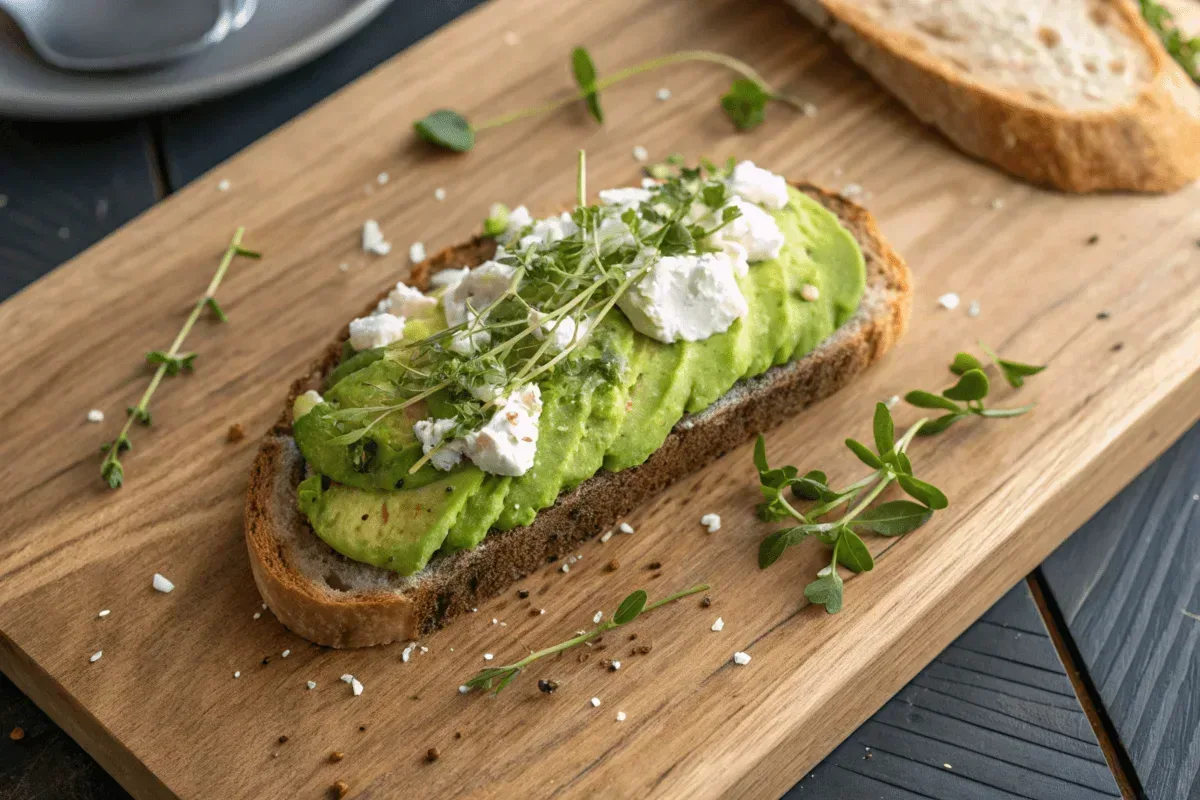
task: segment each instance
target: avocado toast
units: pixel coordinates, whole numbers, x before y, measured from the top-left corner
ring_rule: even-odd
[[[601,198],[627,225],[616,248],[595,237],[595,253],[611,252],[634,283],[592,295],[603,313],[538,317],[538,258],[513,253],[570,251],[571,227],[588,229],[587,209],[537,222],[514,211],[506,239],[474,239],[415,266],[408,285],[422,291],[441,284],[426,300],[404,285],[374,306],[292,388],[290,406],[264,439],[254,466],[246,509],[246,533],[254,575],[263,598],[288,627],[312,641],[341,648],[409,639],[441,625],[612,525],[640,501],[816,400],[833,393],[888,350],[905,327],[911,291],[908,269],[880,236],[867,211],[808,184],[789,187],[779,199],[757,199],[769,214],[748,206],[731,169],[718,180],[730,193],[685,170],[685,180],[714,212],[735,204],[743,214],[727,213],[709,228],[694,218],[706,209],[686,210],[696,241],[669,227],[669,208],[652,208],[674,189],[614,190]],[[488,378],[488,355],[531,331],[528,356],[493,367],[541,379]],[[438,299],[424,322],[402,321],[394,335],[383,309]],[[648,261],[635,255],[648,229],[665,245]],[[428,378],[442,362],[457,366],[457,387]],[[505,307],[528,306],[533,328],[505,319]],[[696,269],[674,283],[657,275],[682,266]],[[387,406],[376,394],[383,390],[406,401]],[[612,229],[597,217],[589,230]],[[500,294],[485,296],[499,275]],[[466,313],[454,305],[466,295]]]

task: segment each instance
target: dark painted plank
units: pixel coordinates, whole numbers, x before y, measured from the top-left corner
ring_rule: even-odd
[[[151,150],[147,127],[140,123],[72,125],[26,122],[0,122],[0,301],[94,243],[154,203],[157,197],[151,162]]]
[[[1085,668],[1098,691],[1105,710],[1147,796],[1153,800],[1200,800],[1200,626],[1200,622],[1182,611],[1200,612],[1200,437],[1198,424],[1054,553],[1040,568],[1052,599],[1064,619]]]
[[[165,115],[161,123],[162,148],[170,187],[177,189],[406,48],[480,4],[484,0],[395,0],[380,16],[352,38],[324,56],[284,76],[232,96]],[[396,120],[396,125],[408,125],[411,120]]]
[[[936,798],[940,800],[1091,800],[1120,797],[1120,793],[1025,582],[1020,583],[785,796],[787,800],[856,800],[860,798]]]
[[[0,300],[6,298],[80,252],[153,204],[158,198],[149,129],[142,123],[72,125],[0,121]],[[4,676],[0,676],[0,800],[115,800],[129,795]],[[24,736],[17,741],[10,737],[14,728],[21,728]]]

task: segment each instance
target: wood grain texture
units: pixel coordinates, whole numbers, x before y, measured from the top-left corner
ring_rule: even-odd
[[[940,800],[974,800],[978,798],[1030,798],[1034,800],[1092,800],[1121,797],[1103,755],[1024,580],[1016,586],[792,790],[785,800],[835,800],[874,797],[925,797]]]
[[[155,121],[160,133],[166,173],[172,190],[185,185],[412,44],[483,2],[483,0],[395,0],[371,23],[333,51],[281,77],[229,97],[167,113]],[[397,120],[397,125],[402,128],[408,120]],[[229,175],[230,180],[237,181],[238,175]]]
[[[1195,702],[1200,655],[1200,621],[1183,615],[1183,610],[1200,613],[1200,474],[1200,428],[1195,427],[1044,562],[1042,572],[1118,736],[1137,773],[1148,799],[1200,798],[1200,754],[1196,748],[1200,711]]]
[[[1168,198],[1066,198],[1013,183],[956,154],[921,128],[790,11],[776,3],[496,0],[395,59],[228,162],[238,182],[227,195],[201,179],[0,309],[0,328],[40,332],[29,351],[0,353],[9,434],[0,443],[0,474],[10,494],[0,540],[0,666],[137,796],[314,796],[339,777],[363,797],[418,791],[434,796],[754,796],[782,793],[912,677],[1197,417],[1200,284],[1194,280],[1197,189]],[[864,184],[885,232],[914,265],[919,293],[913,328],[895,353],[851,388],[773,432],[771,453],[848,477],[855,468],[839,437],[866,434],[874,402],[911,388],[944,386],[949,353],[979,337],[1012,356],[1053,365],[1019,396],[1039,408],[1022,421],[960,427],[913,450],[916,465],[953,500],[929,527],[886,548],[876,539],[877,570],[849,581],[846,612],[831,618],[804,606],[799,589],[825,555],[802,547],[765,573],[755,565],[756,544],[769,529],[752,516],[756,492],[748,447],[733,451],[629,518],[640,534],[588,546],[569,576],[549,569],[525,580],[531,599],[503,598],[423,642],[431,652],[403,665],[397,648],[327,653],[250,614],[259,609],[241,542],[240,511],[254,442],[224,443],[230,421],[265,432],[290,381],[366,298],[403,273],[406,244],[419,238],[431,250],[466,237],[496,199],[552,210],[571,195],[575,147],[587,147],[593,187],[636,180],[633,145],[695,157],[736,152],[791,176]],[[450,102],[477,120],[569,89],[564,55],[577,42],[589,43],[602,70],[682,47],[708,47],[750,58],[771,82],[820,106],[816,119],[772,107],[767,125],[750,135],[734,135],[714,104],[730,77],[715,67],[686,67],[609,91],[606,127],[594,127],[581,109],[486,134],[470,157],[436,156],[413,141],[406,121]],[[171,382],[156,401],[156,428],[140,431],[118,496],[98,486],[97,433],[82,424],[82,411],[97,404],[117,416],[147,378],[139,354],[171,338],[237,223],[268,258],[235,268],[221,294],[232,325],[201,324],[188,344],[201,352],[196,375]],[[613,673],[568,659],[552,662],[496,699],[460,696],[453,688],[492,652],[502,661],[576,629],[643,583],[657,596],[704,579],[714,584],[714,607],[666,607],[636,626],[654,650]],[[397,248],[388,260],[358,252],[360,224],[375,217]],[[933,298],[952,289],[983,301],[979,318],[938,311]],[[105,315],[107,337],[79,337],[59,310]],[[721,535],[707,536],[696,520],[707,510],[723,514]],[[180,587],[168,596],[150,590],[151,573],[164,572]],[[538,694],[533,679],[550,675],[565,684],[553,698]],[[508,49],[494,32],[509,28],[536,46]],[[357,699],[336,678],[349,671],[368,686]],[[363,187],[383,170],[402,177],[368,195]],[[735,649],[754,655],[746,669],[729,663]],[[332,748],[349,753],[336,767],[325,759]],[[610,574],[601,565],[615,556],[626,568]],[[423,762],[429,746],[443,750],[436,765]],[[666,104],[653,98],[663,84],[675,93]],[[708,630],[718,613],[727,621],[721,635]],[[660,579],[637,567],[662,561]]]

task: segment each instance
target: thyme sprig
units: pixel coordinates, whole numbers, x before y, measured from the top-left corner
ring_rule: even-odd
[[[641,615],[683,598],[709,589],[709,584],[700,584],[651,603],[647,604],[648,594],[642,589],[634,591],[621,602],[614,614],[591,629],[561,643],[533,652],[513,664],[482,670],[463,685],[469,690],[490,691],[497,694],[533,662],[578,646],[590,641],[615,628],[628,624]]]
[[[443,446],[483,426],[493,409],[508,395],[558,369],[615,369],[604,357],[573,359],[589,341],[589,333],[606,318],[623,295],[650,272],[661,256],[694,252],[704,238],[739,216],[736,208],[727,207],[726,170],[710,164],[698,169],[682,169],[652,190],[649,199],[621,213],[622,230],[629,236],[613,246],[608,232],[601,234],[602,223],[616,219],[611,208],[586,204],[586,156],[580,151],[576,191],[579,205],[570,216],[574,232],[555,242],[513,250],[500,249],[495,260],[514,269],[507,290],[486,309],[470,309],[466,321],[415,341],[402,341],[389,347],[385,356],[402,366],[402,378],[381,389],[381,403],[359,407],[333,408],[328,413],[344,432],[330,439],[328,444],[353,446],[385,419],[435,395],[447,401],[455,425],[438,446],[411,465],[412,473],[424,466]],[[565,345],[539,333],[561,325],[569,325],[573,335]],[[454,343],[482,335],[481,352],[459,350]],[[697,204],[717,215],[719,224],[693,220]],[[518,242],[523,231],[507,231],[504,243]]]
[[[601,91],[637,75],[678,64],[692,62],[705,62],[721,65],[740,75],[721,99],[722,108],[738,130],[749,130],[764,121],[766,105],[772,101],[780,101],[801,110],[804,105],[801,101],[773,89],[759,73],[743,61],[723,53],[704,50],[688,50],[671,53],[619,70],[604,78],[600,78],[593,59],[585,48],[577,47],[571,52],[570,67],[579,91],[567,97],[502,115],[473,126],[461,113],[446,109],[438,110],[415,122],[414,127],[418,136],[436,146],[456,152],[465,152],[474,148],[477,133],[515,122],[549,113],[583,100],[591,116],[600,124],[604,118],[599,97]]]
[[[920,418],[897,440],[893,418],[886,404],[877,403],[873,421],[873,448],[850,437],[844,441],[848,449],[873,472],[867,476],[838,490],[830,487],[826,473],[815,469],[803,475],[792,465],[771,469],[767,461],[764,436],[759,436],[753,453],[764,501],[758,507],[758,514],[765,522],[792,518],[797,524],[764,537],[759,550],[759,565],[763,570],[777,561],[786,549],[812,537],[831,548],[831,560],[803,590],[810,602],[824,606],[828,613],[836,613],[843,608],[843,580],[837,571],[840,564],[855,573],[873,570],[874,560],[858,532],[868,532],[887,537],[903,536],[924,524],[938,511],[948,507],[947,495],[933,485],[915,477],[907,451],[916,436],[940,434],[957,421],[972,415],[984,417],[1014,417],[1029,412],[1033,405],[1002,409],[987,408],[984,403],[990,386],[982,363],[969,353],[958,353],[949,368],[959,380],[939,395],[920,391],[909,392],[905,400],[916,407],[945,409],[951,413],[933,420]],[[1015,388],[1023,385],[1023,378],[1041,372],[1045,367],[1002,360],[984,348]],[[893,482],[897,484],[912,500],[897,500],[871,505]],[[789,488],[793,499],[813,504],[801,512],[784,495]],[[848,508],[836,520],[820,521],[843,505]]]
[[[149,427],[152,421],[149,403],[164,377],[176,376],[183,372],[192,370],[197,354],[193,352],[181,352],[180,348],[203,312],[208,308],[220,324],[227,322],[228,318],[215,299],[216,291],[235,257],[239,256],[255,259],[261,258],[261,254],[243,247],[241,243],[245,228],[239,227],[235,232],[204,294],[197,302],[168,350],[156,350],[146,353],[145,361],[156,368],[149,384],[136,405],[127,408],[127,418],[117,437],[100,447],[105,454],[101,467],[101,477],[111,489],[118,489],[124,484],[124,469],[119,457],[121,453],[132,449],[129,434],[134,421]]]

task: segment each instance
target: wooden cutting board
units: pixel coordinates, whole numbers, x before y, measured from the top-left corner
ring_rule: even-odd
[[[1164,197],[1066,197],[1013,182],[960,155],[924,129],[781,3],[728,0],[496,0],[405,53],[246,151],[0,307],[0,383],[4,388],[0,473],[6,492],[0,527],[0,666],[137,797],[319,797],[341,779],[356,797],[778,796],[1200,415],[1200,190]],[[790,176],[865,187],[867,204],[914,268],[918,289],[912,328],[895,352],[846,391],[782,423],[769,437],[772,458],[828,470],[836,482],[858,477],[842,437],[867,438],[873,403],[910,389],[946,386],[948,358],[977,340],[1050,369],[1007,403],[1037,401],[1036,412],[1019,420],[964,425],[910,450],[918,470],[950,495],[951,508],[902,541],[871,540],[878,568],[847,583],[847,610],[835,617],[806,606],[801,589],[826,555],[817,546],[796,548],[766,573],[756,567],[757,544],[770,529],[752,515],[758,492],[747,445],[683,481],[628,519],[638,533],[588,545],[568,575],[549,567],[521,582],[530,599],[510,593],[420,642],[430,650],[403,664],[400,646],[337,653],[308,645],[260,610],[242,542],[242,502],[256,439],[277,415],[289,382],[369,297],[404,273],[408,244],[421,239],[430,251],[468,237],[496,199],[550,211],[572,198],[575,148],[588,149],[591,187],[628,184],[639,176],[632,147],[668,154],[748,157]],[[470,156],[436,155],[414,141],[409,120],[448,104],[479,120],[568,90],[567,51],[589,44],[603,73],[674,49],[707,47],[747,58],[772,82],[817,104],[812,118],[775,106],[759,130],[737,136],[715,105],[731,76],[716,66],[684,65],[606,92],[607,123],[599,128],[579,108],[484,134]],[[200,323],[187,346],[200,352],[195,375],[168,381],[154,401],[155,427],[136,430],[123,490],[102,488],[97,450],[148,380],[141,353],[170,342],[237,224],[266,258],[236,264],[219,294],[231,324]],[[605,638],[619,673],[571,656],[539,665],[497,698],[455,691],[494,652],[499,664],[566,637],[639,586],[658,597],[701,581],[713,584],[710,609],[691,598],[640,620],[631,628],[652,652],[630,657],[625,634]],[[375,217],[396,248],[386,259],[360,252],[360,225]],[[722,531],[708,535],[697,522],[708,511],[722,514]],[[936,297],[955,290],[965,302],[956,312],[939,308]],[[357,699],[337,677],[353,672],[367,687]],[[168,596],[150,589],[155,571],[176,582]],[[226,429],[239,421],[252,436],[227,444]],[[553,697],[537,692],[540,676],[563,684]],[[101,427],[83,421],[93,406],[109,414]],[[730,664],[738,649],[754,656],[745,668]],[[899,406],[901,424],[918,415]]]

